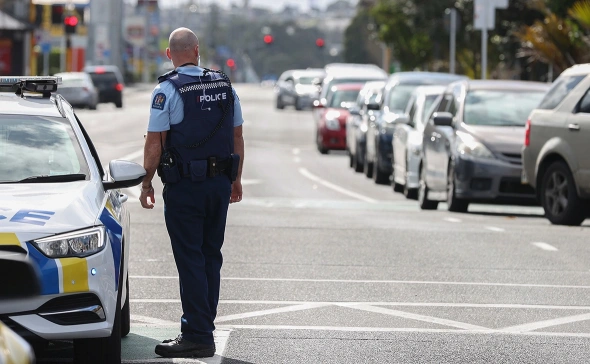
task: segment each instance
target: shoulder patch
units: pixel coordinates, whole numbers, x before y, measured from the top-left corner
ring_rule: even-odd
[[[163,110],[166,102],[166,95],[163,93],[159,93],[155,95],[152,104],[151,108],[156,109]]]

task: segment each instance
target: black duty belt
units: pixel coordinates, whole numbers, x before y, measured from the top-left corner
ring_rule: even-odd
[[[230,174],[232,167],[232,158],[222,159],[224,160],[219,160],[214,157],[207,158],[207,177],[213,177],[224,174]],[[190,166],[190,162],[188,163],[180,164],[179,167],[181,177],[191,177]]]

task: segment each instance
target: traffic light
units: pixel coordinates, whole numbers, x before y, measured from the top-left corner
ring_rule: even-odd
[[[317,38],[316,41],[316,46],[319,48],[323,48],[325,44],[325,42],[323,38]]]
[[[272,44],[274,40],[273,36],[269,34],[265,34],[263,38],[264,43],[268,45]]]
[[[52,24],[54,24],[58,25],[62,23],[65,8],[64,5],[51,5],[51,20]]]
[[[78,18],[75,16],[69,15],[71,16],[66,16],[64,20],[65,29],[65,33],[68,34],[75,34],[76,32],[76,28],[78,24]]]
[[[236,64],[234,59],[230,58],[228,60],[227,58],[226,65],[230,68],[235,68]]]

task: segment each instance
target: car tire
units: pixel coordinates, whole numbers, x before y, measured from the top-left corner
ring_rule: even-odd
[[[280,97],[278,96],[277,95],[276,104],[276,108],[280,110],[282,110],[286,107],[285,106],[282,101]]]
[[[364,170],[364,163],[365,162],[361,161],[359,154],[359,149],[357,145],[357,152],[354,156],[355,161],[354,162],[354,171],[357,173],[362,173]]]
[[[373,174],[374,166],[374,164],[368,160],[366,154],[363,163],[363,172],[367,178],[372,178]]]
[[[120,100],[116,102],[115,103],[116,108],[121,108],[123,107],[123,103],[122,100]]]
[[[402,193],[404,190],[404,185],[399,184],[394,181],[392,184],[393,187],[393,191],[397,193]]]
[[[317,148],[320,153],[321,154],[326,155],[324,154],[328,154],[328,150],[325,146],[324,147],[322,142],[320,139],[320,135],[318,131],[316,135],[316,140]]]
[[[86,339],[80,339],[74,340],[74,364],[121,364],[121,316],[122,312],[120,304],[121,297],[119,295],[115,310],[115,318],[110,337]]]
[[[130,314],[130,304],[129,279],[127,275],[126,282],[126,295],[125,302],[122,309],[121,314],[121,337],[125,337],[129,334],[131,321]]]
[[[383,184],[381,185],[389,184],[390,182],[389,178],[390,176],[380,170],[379,166],[380,164],[380,159],[379,154],[376,154],[376,159],[373,170],[373,179],[376,184]]]
[[[587,218],[587,210],[584,201],[579,198],[577,192],[574,178],[569,168],[565,162],[558,161],[551,164],[544,173],[542,179],[540,194],[541,203],[545,211],[546,216],[552,224],[559,225],[579,226]]]
[[[411,189],[407,188],[407,181],[406,184],[403,189],[403,193],[406,198],[407,199],[416,200],[418,196],[418,190],[416,189]]]
[[[90,105],[89,108],[91,110],[96,110],[97,108],[97,104],[92,104],[94,105]]]
[[[294,104],[295,109],[298,111],[304,110],[303,109],[302,105],[301,107],[300,99],[298,98],[296,98]]]
[[[350,150],[347,150],[347,152],[349,159],[349,166],[350,168],[354,168],[355,166],[355,159],[354,155],[351,154]]]
[[[420,169],[420,186],[418,190],[418,196],[417,196],[420,208],[423,210],[437,210],[439,202],[437,201],[429,200],[428,197],[429,189],[426,182],[425,175],[426,177],[425,168],[423,164]]]
[[[455,212],[464,213],[468,211],[469,201],[463,199],[459,199],[456,197],[455,186],[455,178],[454,167],[452,162],[450,162],[449,167],[447,178],[447,197],[448,211]]]

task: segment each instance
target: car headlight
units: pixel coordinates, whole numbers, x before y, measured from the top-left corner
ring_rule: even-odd
[[[482,143],[478,141],[471,135],[463,132],[457,131],[456,133],[458,138],[457,143],[457,150],[460,155],[469,157],[487,159],[495,159],[493,153]]]
[[[32,242],[42,253],[51,258],[78,257],[84,257],[92,255],[104,249],[105,245],[105,235],[104,226],[86,229],[36,240]]]
[[[338,119],[331,118],[327,118],[329,119],[326,119],[326,125],[327,129],[332,130],[340,130],[340,123]]]

